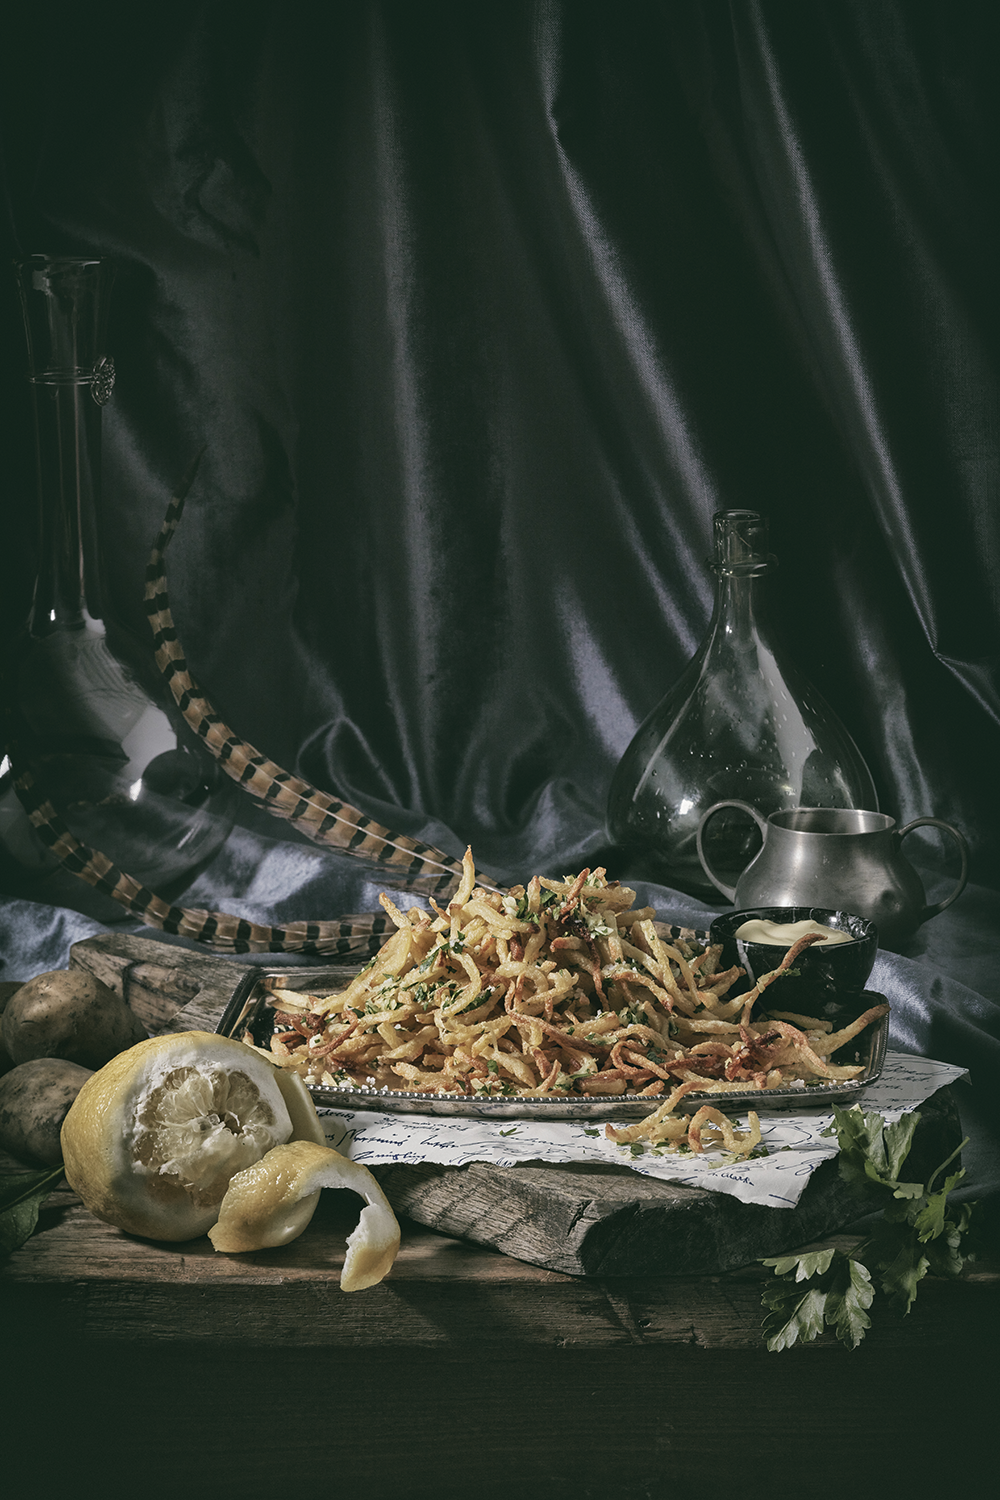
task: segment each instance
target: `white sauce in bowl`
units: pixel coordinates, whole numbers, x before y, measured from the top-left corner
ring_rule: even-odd
[[[789,947],[805,934],[822,934],[820,941],[813,946],[820,946],[853,941],[849,933],[820,924],[810,919],[791,923],[779,923],[764,919],[751,919],[741,925],[735,933],[735,937],[745,941],[784,947]]]

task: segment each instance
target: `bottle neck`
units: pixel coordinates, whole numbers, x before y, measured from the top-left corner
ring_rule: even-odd
[[[715,604],[708,634],[712,647],[734,651],[747,650],[769,640],[769,632],[766,607],[768,563],[727,567],[712,565],[717,579]]]
[[[38,568],[28,630],[35,637],[44,637],[56,631],[85,629],[103,633],[103,604],[101,586],[97,506],[100,487],[101,409],[92,398],[90,380],[31,380],[34,405],[38,491]]]
[[[17,264],[17,272],[27,346],[28,376],[33,395],[38,491],[38,568],[28,630],[35,638],[66,630],[86,630],[104,634],[98,539],[98,507],[100,488],[101,408],[110,395],[114,380],[113,363],[103,355],[108,296],[113,278],[111,263],[94,258],[35,255]]]

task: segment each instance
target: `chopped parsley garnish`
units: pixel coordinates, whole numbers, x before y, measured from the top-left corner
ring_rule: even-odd
[[[635,1024],[648,1024],[648,1017],[640,1004],[626,1005],[617,1014],[624,1025]]]

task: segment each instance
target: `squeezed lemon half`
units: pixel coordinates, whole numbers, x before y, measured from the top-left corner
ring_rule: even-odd
[[[152,1037],[119,1054],[87,1080],[62,1123],[61,1141],[67,1181],[94,1214],[130,1233],[153,1239],[184,1240],[204,1234],[215,1222],[231,1177],[292,1137],[295,1128],[277,1070],[240,1042],[207,1033],[192,1032]],[[299,1107],[300,1127],[305,1115]]]
[[[235,1254],[287,1243],[307,1228],[323,1186],[352,1188],[367,1200],[357,1229],[351,1234],[341,1280],[343,1290],[357,1290],[381,1280],[391,1266],[399,1244],[399,1228],[387,1200],[369,1170],[326,1147],[322,1127],[304,1082],[243,1043],[211,1033],[189,1032],[149,1038],[118,1055],[86,1081],[63,1122],[61,1140],[66,1179],[92,1213],[122,1230],[151,1240],[186,1241],[210,1231],[215,1249]]]

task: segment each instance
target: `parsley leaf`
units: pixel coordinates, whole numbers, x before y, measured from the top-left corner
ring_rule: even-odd
[[[767,1336],[767,1348],[773,1352],[791,1347],[801,1337],[805,1343],[817,1337],[823,1331],[825,1304],[825,1294],[814,1288],[802,1291],[796,1287],[779,1284],[768,1287],[764,1293],[764,1303],[770,1310],[764,1321],[764,1329]]]
[[[817,1337],[825,1326],[831,1327],[841,1341],[853,1348],[859,1344],[870,1324],[867,1312],[875,1293],[868,1271],[862,1264],[838,1249],[832,1249],[766,1260],[764,1264],[773,1267],[780,1279],[765,1289],[762,1301],[769,1311],[764,1323],[768,1349],[772,1352],[790,1347],[800,1339],[806,1343]]]
[[[911,1310],[920,1282],[928,1274],[958,1276],[971,1255],[962,1243],[972,1217],[973,1205],[949,1206],[948,1197],[965,1175],[964,1169],[953,1172],[935,1192],[934,1183],[966,1144],[965,1140],[934,1171],[926,1183],[900,1181],[920,1115],[909,1111],[891,1126],[877,1113],[863,1113],[857,1105],[847,1110],[834,1107],[834,1122],[824,1134],[836,1134],[840,1145],[839,1172],[845,1182],[857,1185],[877,1184],[888,1194],[881,1219],[869,1236],[849,1254],[832,1248],[764,1260],[763,1264],[775,1270],[776,1282],[768,1285],[761,1300],[768,1311],[763,1323],[769,1350],[780,1350],[816,1337],[825,1325],[832,1328],[843,1342],[856,1349],[870,1325],[869,1310],[877,1288],[903,1316]],[[803,1293],[802,1282],[811,1283]]]
[[[835,1252],[834,1247],[822,1250],[764,1260],[763,1265],[773,1267],[778,1276],[787,1276],[794,1268],[796,1281],[801,1281],[817,1274],[824,1274],[829,1268]]]
[[[824,1134],[837,1134],[841,1149],[839,1169],[843,1180],[860,1186],[871,1180],[884,1185],[897,1184],[899,1172],[910,1150],[913,1134],[920,1119],[919,1111],[907,1112],[895,1125],[887,1126],[883,1118],[875,1113],[862,1113],[858,1107],[846,1110],[834,1106],[834,1122]]]
[[[8,1177],[0,1187],[0,1255],[10,1254],[26,1242],[36,1228],[41,1203],[63,1175],[63,1168],[61,1164],[55,1167]]]
[[[832,1326],[839,1339],[854,1349],[858,1346],[871,1323],[866,1310],[871,1306],[875,1293],[868,1270],[862,1263],[848,1256],[843,1256],[843,1273],[828,1293],[825,1314],[827,1324]]]

